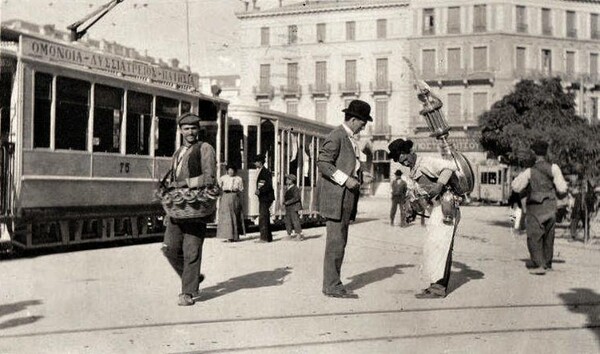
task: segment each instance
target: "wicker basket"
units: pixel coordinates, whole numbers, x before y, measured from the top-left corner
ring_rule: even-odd
[[[215,186],[211,187],[205,187],[200,189],[176,188],[168,190],[162,189],[157,192],[157,196],[161,201],[164,210],[169,217],[177,219],[185,219],[202,218],[210,216],[216,212],[217,201],[220,194],[220,189]]]

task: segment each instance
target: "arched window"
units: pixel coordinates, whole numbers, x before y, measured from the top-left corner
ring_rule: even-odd
[[[389,181],[390,175],[390,163],[387,151],[383,150],[375,150],[373,157],[373,164],[374,176],[375,182],[382,182]]]

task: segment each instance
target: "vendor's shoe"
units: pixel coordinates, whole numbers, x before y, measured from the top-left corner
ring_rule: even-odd
[[[191,294],[180,294],[179,297],[178,305],[181,306],[189,306],[194,305],[195,301],[193,299]]]
[[[545,275],[547,270],[541,267],[536,267],[538,268],[533,268],[529,270],[529,273],[533,275]]]
[[[420,293],[414,296],[418,299],[434,299],[443,298],[447,295],[439,293],[430,288],[424,290]]]

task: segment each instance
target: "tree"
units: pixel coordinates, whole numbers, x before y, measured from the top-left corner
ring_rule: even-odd
[[[559,78],[542,79],[539,83],[524,79],[516,85],[514,90],[492,105],[491,109],[480,116],[479,123],[481,130],[481,144],[485,150],[500,158],[504,162],[511,165],[527,165],[531,163],[530,144],[536,139],[546,140],[550,145],[549,157],[551,161],[557,163],[565,173],[573,173],[574,164],[580,163],[584,166],[585,172],[590,177],[599,175],[600,153],[600,128],[598,124],[590,125],[587,120],[576,115],[575,108],[574,94],[563,89]]]

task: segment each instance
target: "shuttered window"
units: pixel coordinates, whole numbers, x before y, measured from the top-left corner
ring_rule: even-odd
[[[473,112],[474,118],[477,122],[479,115],[487,110],[488,100],[488,93],[484,92],[479,92],[481,93],[474,93],[473,96]]]
[[[288,63],[287,68],[288,73],[287,78],[287,83],[289,88],[295,88],[298,84],[298,63]]]
[[[380,58],[376,60],[376,71],[377,79],[376,77],[378,87],[382,87],[388,84],[388,59],[386,58]]]
[[[355,31],[356,27],[356,23],[353,21],[349,21],[347,22],[346,23],[346,40],[351,41],[355,40],[356,39],[356,35]]]
[[[261,46],[266,46],[270,45],[270,31],[269,27],[262,27],[261,30]]]
[[[384,129],[387,127],[388,123],[388,100],[376,100],[375,110],[376,115],[376,119],[375,123],[377,128]]]
[[[591,53],[590,56],[590,74],[595,75],[599,74],[598,73],[598,54],[596,53]]]
[[[261,64],[260,67],[260,86],[261,90],[267,90],[270,86],[270,64]]]
[[[474,8],[474,20],[473,24],[474,28],[473,27],[474,32],[485,32],[487,28],[486,7],[486,5],[475,5]]]
[[[323,61],[318,61],[317,63],[316,61],[315,80],[315,85],[317,89],[322,90],[320,89],[325,89],[327,85],[327,62]]]
[[[298,34],[297,36],[298,29],[297,25],[291,25],[289,26],[288,27],[288,44],[296,44],[298,41]]]
[[[317,41],[318,43],[322,43],[326,41],[326,24],[324,23],[321,23],[317,24]]]
[[[526,65],[526,48],[522,47],[517,47],[516,50],[516,67],[517,71],[521,72],[521,73],[525,71]]]
[[[377,22],[377,37],[378,39],[382,39],[387,37],[387,20],[385,19],[378,19]]]
[[[447,23],[448,25],[447,32],[451,34],[456,33],[460,33],[460,28],[461,24],[460,17],[460,7],[449,7],[448,10],[448,19]]]
[[[320,122],[326,122],[327,116],[327,101],[325,100],[316,100],[315,103],[315,119]]]
[[[345,65],[345,80],[346,88],[351,88],[355,87],[356,83],[356,69],[357,61],[355,60],[346,60]]]
[[[458,123],[462,121],[461,112],[461,93],[452,93],[448,95],[448,100],[447,117],[448,121],[454,123]]]
[[[488,58],[487,51],[488,53],[487,47],[474,47],[473,50],[473,69],[476,71],[483,71],[487,70],[487,64]]]
[[[422,52],[422,70],[424,74],[435,74],[436,70],[436,57],[435,59],[436,54],[435,49],[424,49]]]
[[[286,111],[288,114],[297,115],[298,115],[298,101],[287,101],[286,104]]]
[[[575,70],[575,52],[571,51],[567,51],[566,56],[566,70],[568,74],[573,74]]]
[[[449,48],[447,54],[448,52],[448,57],[447,61],[448,67],[448,72],[451,73],[455,73],[459,71],[461,67],[461,49],[459,48]]]
[[[552,34],[551,15],[551,9],[547,8],[542,8],[542,33],[545,35],[550,35]]]

